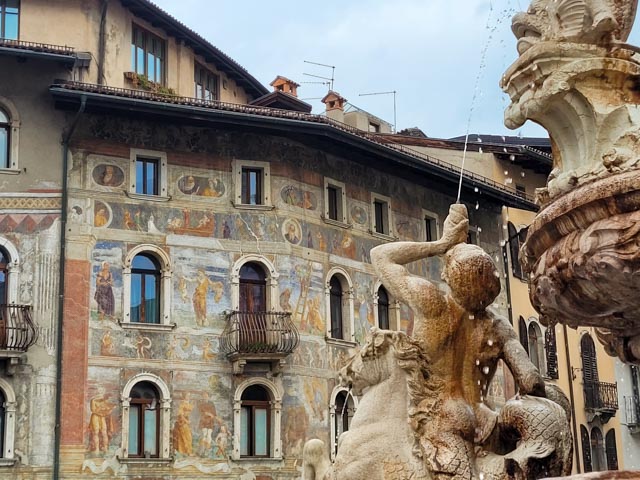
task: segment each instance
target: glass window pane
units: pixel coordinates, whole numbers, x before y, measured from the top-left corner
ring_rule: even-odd
[[[257,182],[257,173],[254,171],[250,171],[249,174],[250,201],[250,203],[254,205],[258,203],[257,192],[258,187]]]
[[[140,254],[135,257],[132,263],[132,267],[135,269],[148,270],[155,271],[159,270],[157,266],[150,257],[146,255]]]
[[[8,154],[9,144],[8,129],[4,128],[0,128],[0,168],[7,168],[11,165],[8,164]]]
[[[157,293],[157,278],[153,275],[145,275],[145,323],[159,323],[159,313]]]
[[[145,55],[144,51],[141,47],[137,47],[137,57],[136,62],[137,60],[136,69],[136,73],[143,75],[145,74]]]
[[[5,21],[4,38],[16,40],[18,39],[18,11],[17,7],[11,7],[11,2],[9,2],[5,11]]]
[[[146,189],[145,193],[154,195],[157,194],[156,187],[156,162],[146,162]]]
[[[130,322],[140,322],[141,318],[141,309],[140,309],[142,294],[142,275],[134,273],[131,278],[131,295]]]
[[[267,409],[257,408],[254,411],[255,419],[254,417],[255,426],[254,424],[255,440],[254,438],[255,446],[255,450],[254,454],[257,456],[268,456],[268,440],[267,417],[268,413]]]
[[[153,54],[149,53],[147,55],[147,63],[148,67],[147,76],[151,81],[155,81],[155,58]]]
[[[156,73],[156,77],[155,81],[159,83],[162,83],[162,61],[160,57],[156,57],[156,67],[155,69]]]
[[[131,70],[135,72],[136,70],[136,48],[134,44],[132,44],[131,47]]]
[[[158,453],[157,448],[157,418],[158,410],[145,410],[144,415],[144,453],[149,452],[151,456],[157,456]]]
[[[129,455],[139,455],[139,413],[140,407],[136,405],[131,405],[129,413],[129,432],[128,451]]]
[[[7,114],[2,110],[0,108],[0,123],[7,123],[9,122],[9,118]]]
[[[7,285],[7,276],[5,272],[6,271],[0,270],[0,304],[5,304],[7,303],[6,299]]]
[[[250,410],[246,407],[242,407],[241,412],[240,453],[243,457],[249,455],[249,414]]]
[[[144,192],[144,162],[138,161],[136,163],[136,193],[141,194]]]

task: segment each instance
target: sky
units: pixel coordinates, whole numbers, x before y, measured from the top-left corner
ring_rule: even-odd
[[[503,123],[503,113],[509,99],[498,86],[504,72],[517,57],[516,41],[510,29],[513,13],[526,10],[529,2],[524,0],[334,0],[291,2],[260,0],[152,0],[159,6],[197,32],[245,68],[266,87],[279,74],[300,83],[299,96],[313,106],[313,113],[323,113],[324,107],[319,100],[325,95],[329,86],[316,83],[324,80],[303,74],[330,77],[333,69],[306,63],[308,61],[335,66],[334,89],[354,105],[390,122],[394,123],[394,94],[366,95],[361,94],[395,91],[397,130],[417,126],[430,137],[447,138],[472,133],[503,135],[546,136],[545,130],[530,121],[517,131],[508,130]],[[640,45],[640,27],[635,26],[628,43]]]

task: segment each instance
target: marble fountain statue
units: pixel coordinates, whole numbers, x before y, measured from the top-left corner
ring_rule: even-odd
[[[469,223],[464,205],[452,205],[440,240],[433,242],[394,242],[372,249],[371,260],[387,290],[414,310],[416,325],[412,339],[400,332],[373,330],[368,341],[340,372],[340,381],[363,396],[349,430],[340,437],[339,450],[332,465],[323,441],[310,439],[304,449],[303,480],[529,479],[567,475],[571,472],[572,450],[567,399],[557,388],[545,384],[520,345],[510,324],[488,308],[499,293],[500,284],[493,260],[478,247],[464,244]],[[530,119],[546,128],[551,136],[554,166],[546,187],[536,191],[540,210],[529,230],[522,254],[525,271],[529,274],[531,301],[546,325],[593,326],[608,352],[626,362],[640,364],[640,49],[626,44],[636,14],[637,0],[533,0],[527,12],[515,15],[512,27],[520,56],[502,77],[501,86],[512,100],[504,116],[507,127],[517,128]],[[485,404],[485,396],[499,359],[505,361],[514,375],[520,394],[495,413]],[[405,264],[435,255],[444,257],[443,279],[450,289],[445,294],[425,279],[409,274]],[[640,478],[633,472],[583,474],[580,478]]]

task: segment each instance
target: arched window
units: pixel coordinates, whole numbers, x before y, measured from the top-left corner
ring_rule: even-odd
[[[610,429],[607,433],[605,437],[605,442],[607,465],[607,470],[618,470],[618,464],[617,449],[616,442],[615,429]]]
[[[528,354],[529,352],[529,343],[527,331],[527,327],[525,319],[521,316],[519,317],[518,326],[519,340],[521,344]]]
[[[240,290],[239,295],[241,312],[265,312],[268,310],[267,301],[267,284],[265,271],[260,265],[254,262],[250,262],[243,265],[240,270]]]
[[[589,433],[587,429],[584,425],[580,425],[580,432],[582,448],[584,470],[586,473],[594,471],[593,470],[591,455],[591,451],[590,438]]]
[[[254,385],[247,388],[242,394],[241,421],[240,455],[244,457],[268,457],[270,449],[270,400],[269,395],[266,389],[259,385]]]
[[[593,427],[591,434],[591,455],[592,461],[593,471],[602,471],[607,470],[606,459],[605,454],[604,443],[602,433],[599,427]]]
[[[131,295],[130,316],[131,322],[155,324],[160,324],[160,292],[161,270],[157,260],[150,254],[146,253],[142,253],[135,256],[132,263],[131,276]]]
[[[171,301],[171,279],[170,258],[164,250],[154,245],[144,244],[132,248],[125,259],[122,278],[123,282],[123,310],[124,318],[121,324],[124,328],[144,329],[158,331],[170,330],[176,326],[170,323]],[[96,289],[99,284],[96,280]]]
[[[234,446],[232,455],[235,460],[245,457],[272,458],[282,458],[280,430],[281,426],[282,393],[275,384],[265,379],[252,378],[242,383],[237,389],[234,398]]]
[[[170,411],[171,399],[166,383],[159,377],[150,373],[139,373],[128,381],[125,387],[121,398],[122,414],[122,451],[125,459],[129,457],[138,458],[148,457],[166,459],[170,458]]]
[[[542,333],[540,328],[535,321],[530,321],[528,329],[528,349],[531,362],[538,368],[539,372],[543,373],[544,351]]]
[[[589,409],[597,409],[601,406],[599,391],[599,379],[597,365],[597,360],[595,346],[593,340],[589,334],[584,334],[581,339],[581,353],[583,377],[583,385],[585,400],[585,406]]]
[[[13,461],[14,457],[15,422],[16,418],[16,398],[14,392],[9,383],[0,378],[0,459],[7,461]]]
[[[9,115],[4,110],[0,108],[0,168],[10,168],[10,152],[11,147],[10,143],[11,139],[11,127]]]
[[[358,399],[352,395],[350,391],[343,387],[337,385],[334,389],[331,395],[331,401],[329,407],[330,416],[331,442],[330,456],[333,461],[338,449],[338,441],[341,434],[349,430],[352,419],[358,406]]]
[[[352,418],[355,412],[355,407],[353,397],[350,392],[343,390],[336,395],[335,406],[335,453],[338,447],[337,442],[341,434],[349,430]]]
[[[0,248],[0,304],[8,304],[8,268],[10,261],[6,252],[3,248]]]
[[[390,305],[389,296],[386,290],[383,286],[380,286],[377,293],[377,301],[378,323],[378,328],[388,330],[390,327]]]
[[[547,376],[552,379],[559,379],[557,350],[555,329],[555,325],[551,325],[547,327],[545,334],[545,350],[546,358]]]
[[[155,386],[149,382],[139,382],[133,388],[130,394],[128,444],[128,457],[145,457],[158,458],[160,449],[160,416],[159,411],[160,401],[160,396]]]
[[[334,275],[330,280],[329,284],[330,306],[331,330],[331,338],[342,339],[344,338],[343,319],[343,310],[342,306],[343,300],[343,294],[341,282],[338,277]]]

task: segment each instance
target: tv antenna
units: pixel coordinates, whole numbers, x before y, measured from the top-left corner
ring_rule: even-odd
[[[379,92],[367,93],[359,94],[359,96],[387,95],[392,94],[393,94],[393,115],[394,119],[393,124],[393,132],[396,133],[396,95],[397,91],[393,90],[394,91]]]
[[[329,82],[330,90],[333,90],[335,73],[335,66],[311,61],[303,60],[304,63],[315,65],[327,68],[331,68],[331,78],[307,73],[302,73],[304,75],[325,80]]]

